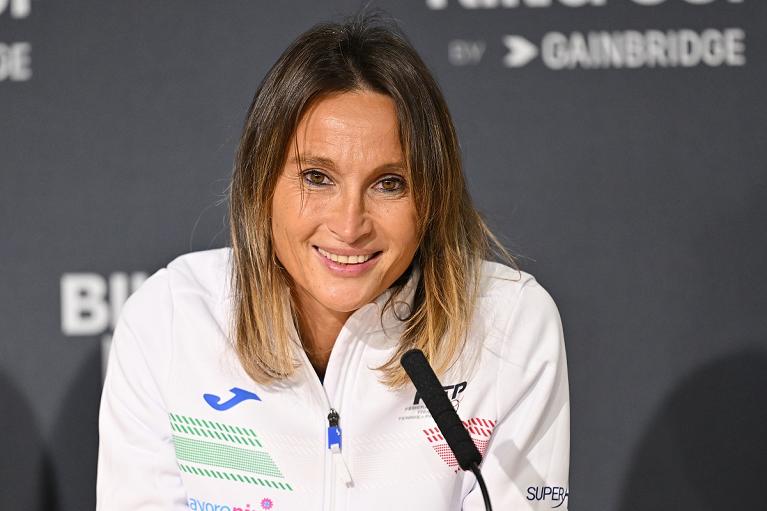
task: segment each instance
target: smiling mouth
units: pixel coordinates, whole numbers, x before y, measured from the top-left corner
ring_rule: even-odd
[[[370,254],[349,255],[351,256],[334,254],[316,246],[313,247],[319,252],[319,254],[327,259],[340,264],[349,265],[362,264],[383,253],[380,251]]]

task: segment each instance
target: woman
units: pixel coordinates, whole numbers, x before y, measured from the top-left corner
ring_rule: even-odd
[[[484,454],[482,469],[495,509],[566,509],[569,445],[569,411],[566,366],[559,314],[549,295],[526,273],[483,260],[497,244],[472,205],[466,189],[454,127],[439,88],[410,44],[392,27],[370,16],[342,24],[321,24],[299,37],[268,72],[250,108],[237,156],[230,192],[231,248],[182,255],[148,280],[126,303],[116,330],[102,399],[97,494],[100,509],[287,510],[485,509],[474,476],[460,470],[398,361],[413,346],[424,350],[472,438]]]

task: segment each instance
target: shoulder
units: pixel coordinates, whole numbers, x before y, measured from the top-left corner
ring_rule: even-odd
[[[501,308],[509,313],[521,303],[532,305],[546,313],[558,313],[553,299],[544,287],[536,280],[534,276],[524,271],[515,269],[499,263],[483,260],[480,274],[479,297],[480,302]]]
[[[172,316],[175,303],[183,296],[195,295],[209,302],[220,302],[229,294],[229,274],[231,249],[227,248],[216,249],[189,253],[179,256],[153,274],[128,298],[121,312],[121,318],[125,318],[134,328],[138,328],[140,323],[152,323],[156,326],[158,320]]]
[[[173,355],[178,347],[175,339],[179,324],[186,326],[191,319],[198,325],[218,324],[224,329],[225,321],[225,310],[223,298],[227,292],[229,248],[185,254],[176,258],[150,276],[128,299],[123,306],[114,332],[110,356],[120,360],[127,368],[146,363],[159,382],[166,382],[171,370]]]
[[[231,265],[231,249],[226,247],[216,249],[187,253],[176,258],[167,265],[169,284],[174,292],[180,293],[185,292],[199,293],[217,297],[223,296],[228,290],[227,286],[230,281],[229,276]]]
[[[478,312],[489,339],[488,348],[502,358],[524,364],[529,361],[529,357],[537,355],[556,356],[563,348],[562,329],[559,311],[550,294],[531,274],[497,263],[484,261],[482,266],[478,302]]]

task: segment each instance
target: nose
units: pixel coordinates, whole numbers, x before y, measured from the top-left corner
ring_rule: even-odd
[[[351,245],[365,238],[372,231],[372,222],[366,207],[365,194],[358,191],[348,189],[335,197],[331,204],[328,204],[327,218],[326,222],[329,229],[340,242]]]

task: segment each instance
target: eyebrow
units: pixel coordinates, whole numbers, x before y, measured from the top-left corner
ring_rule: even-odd
[[[325,168],[332,171],[337,171],[336,166],[333,160],[324,157],[311,155],[302,155],[298,158],[294,156],[290,159],[290,163],[297,164],[302,168],[317,166]],[[393,162],[383,164],[375,168],[374,172],[396,171],[403,172],[405,171],[405,165],[401,162]]]

